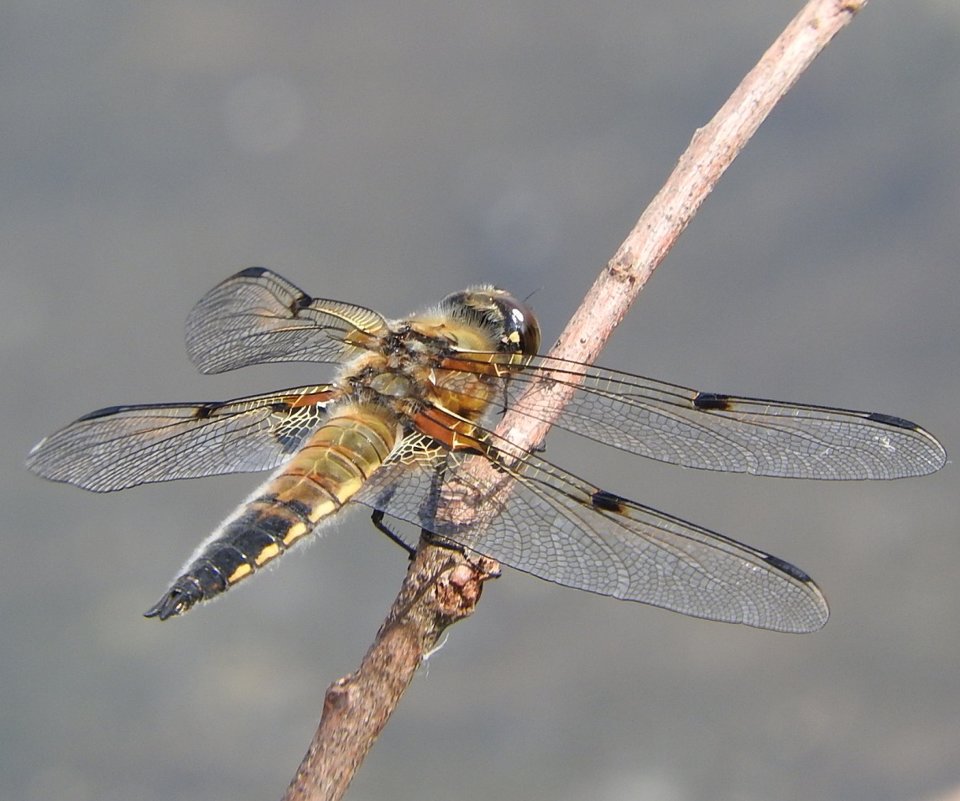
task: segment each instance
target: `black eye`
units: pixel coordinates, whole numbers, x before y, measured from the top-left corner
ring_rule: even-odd
[[[440,304],[441,310],[451,314],[456,318],[480,327],[490,336],[499,351],[529,355],[534,355],[538,352],[541,340],[540,328],[535,316],[529,307],[505,291],[491,286],[479,286],[449,295]]]
[[[541,334],[538,322],[531,309],[524,303],[505,293],[497,299],[497,305],[503,310],[504,322],[504,332],[502,340],[505,350],[531,355],[538,354],[541,341]]]

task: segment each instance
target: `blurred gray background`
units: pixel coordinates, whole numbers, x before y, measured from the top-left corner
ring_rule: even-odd
[[[0,798],[14,800],[145,801],[279,798],[308,744],[328,683],[357,666],[404,574],[405,556],[356,513],[309,548],[215,604],[163,625],[140,618],[199,542],[259,481],[238,475],[97,496],[35,478],[21,464],[34,441],[89,410],[113,403],[223,398],[322,379],[322,366],[262,367],[216,378],[196,375],[183,351],[183,321],[191,305],[215,283],[246,265],[268,265],[314,294],[356,301],[397,317],[473,282],[495,282],[532,297],[550,343],[691,139],[802,4],[786,3],[616,2],[403,3],[14,0],[0,10],[0,189],[3,292],[0,296],[0,537]],[[716,624],[563,589],[511,571],[488,588],[480,608],[429,661],[353,784],[350,799],[648,800],[937,799],[960,784],[960,494],[954,465],[929,478],[877,484],[818,484],[699,473],[622,458],[554,436],[549,457],[613,490],[717,529],[797,563],[818,579],[834,611],[822,633],[796,637]],[[743,153],[648,287],[601,362],[701,388],[889,412],[922,422],[954,452],[960,450],[958,312],[960,227],[960,5],[935,2],[871,4],[814,65]]]

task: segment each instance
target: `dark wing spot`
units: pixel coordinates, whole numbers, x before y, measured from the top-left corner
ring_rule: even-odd
[[[621,514],[625,513],[624,499],[612,493],[602,490],[597,490],[591,497],[591,502],[594,508],[606,511],[615,512]]]
[[[812,583],[811,577],[797,567],[786,561],[772,555],[766,555],[764,558],[767,563],[784,573],[804,583]]]
[[[257,278],[262,276],[269,271],[262,267],[249,267],[238,272],[235,277],[248,277]]]
[[[918,425],[910,421],[902,418],[881,413],[872,413],[867,415],[866,419],[875,422],[894,427],[910,430],[914,430],[918,429]]]
[[[116,406],[106,407],[89,412],[78,419],[77,422],[85,421],[113,415],[125,411],[130,408],[129,406],[118,405]]]
[[[291,303],[289,307],[290,312],[293,317],[297,317],[302,310],[309,308],[315,299],[305,293],[300,293]]]
[[[221,405],[217,403],[204,403],[195,407],[194,412],[194,419],[205,419],[211,416],[215,409]]]
[[[694,408],[705,410],[725,410],[729,408],[729,396],[723,394],[700,392],[694,397],[693,402]]]

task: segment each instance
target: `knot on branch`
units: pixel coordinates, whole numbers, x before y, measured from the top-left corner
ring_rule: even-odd
[[[500,576],[500,564],[492,559],[482,556],[471,558],[463,556],[464,561],[459,562],[438,577],[434,587],[437,614],[448,624],[470,615],[481,595],[484,581]]]
[[[336,681],[329,686],[325,694],[322,714],[324,718],[337,716],[343,713],[351,704],[351,692],[355,677],[353,673]]]

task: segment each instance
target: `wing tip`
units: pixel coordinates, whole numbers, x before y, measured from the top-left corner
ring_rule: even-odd
[[[802,570],[791,563],[773,555],[767,554],[764,557],[764,561],[780,571],[801,582],[807,584],[812,584],[816,586],[811,577]]]
[[[825,597],[817,584],[806,572],[789,562],[773,555],[767,554],[762,557],[766,563],[776,570],[788,576],[801,584],[806,592],[807,599],[813,603],[806,605],[805,612],[801,617],[772,626],[761,624],[761,627],[791,633],[812,633],[824,628],[831,614]]]
[[[926,446],[925,461],[918,456],[910,461],[909,469],[894,477],[908,477],[928,475],[938,471],[946,464],[947,458],[946,450],[940,441],[920,425],[910,420],[897,416],[879,412],[865,414],[864,419],[873,423],[911,433],[921,439]]]
[[[262,276],[271,272],[268,268],[256,266],[251,266],[237,272],[232,278],[248,277],[257,278],[262,277]]]

